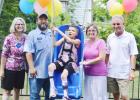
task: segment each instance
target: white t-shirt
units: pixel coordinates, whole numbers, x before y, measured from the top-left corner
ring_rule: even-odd
[[[124,32],[121,36],[116,36],[115,33],[110,34],[107,39],[107,54],[109,54],[108,72],[108,74],[109,78],[110,77],[122,79],[127,79],[129,78],[130,68],[131,70],[130,56],[133,55],[137,55],[138,53],[138,51],[135,38],[134,35],[125,31]]]

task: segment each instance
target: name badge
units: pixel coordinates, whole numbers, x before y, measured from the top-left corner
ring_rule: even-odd
[[[19,48],[23,45],[21,43],[17,43],[16,46],[18,48]]]
[[[42,40],[42,37],[38,37],[37,40]]]

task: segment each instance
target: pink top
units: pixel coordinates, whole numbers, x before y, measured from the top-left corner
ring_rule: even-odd
[[[104,40],[100,39],[98,40],[94,43],[91,44],[91,43],[87,41],[85,42],[84,53],[84,60],[92,59],[96,59],[94,58],[98,57],[99,53],[100,50],[105,49],[106,51],[106,45]],[[89,65],[84,68],[85,74],[91,76],[106,76],[107,74],[107,70],[106,66],[105,61],[101,60],[103,61],[97,62],[99,63]]]
[[[17,40],[14,34],[12,33],[13,34],[9,34],[5,39],[3,46],[2,52],[2,56],[6,57],[7,59],[5,68],[9,70],[11,70],[16,71],[25,69],[25,61],[23,49],[26,36],[26,34],[23,34],[20,39],[21,40]]]

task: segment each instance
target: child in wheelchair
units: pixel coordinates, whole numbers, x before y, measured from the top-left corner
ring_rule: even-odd
[[[54,43],[55,46],[60,46],[61,44],[61,50],[60,50],[58,58],[56,62],[51,63],[48,67],[50,82],[50,99],[56,97],[56,91],[53,77],[55,69],[56,70],[62,70],[61,78],[62,82],[62,85],[64,93],[63,100],[71,100],[68,96],[68,84],[67,77],[72,74],[75,73],[78,68],[76,62],[77,64],[77,49],[79,48],[80,44],[80,40],[75,37],[78,35],[78,30],[76,26],[69,26],[68,33],[69,34],[65,34],[55,27],[52,29],[62,36],[62,38]]]

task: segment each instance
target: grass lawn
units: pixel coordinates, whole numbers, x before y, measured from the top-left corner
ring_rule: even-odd
[[[131,81],[129,93],[130,98],[139,99],[140,97],[140,75],[139,77],[140,73],[139,71],[134,72],[136,73],[136,77],[134,81]],[[26,75],[26,80],[24,86],[25,84],[24,88],[21,93],[24,95],[27,95],[25,94],[29,95],[29,87],[27,77]],[[22,96],[21,95],[20,100],[29,100],[29,96]],[[2,93],[2,89],[0,89],[0,94],[3,94]],[[43,95],[43,91],[41,91],[41,95]],[[43,96],[41,100],[44,100],[44,98]],[[1,97],[1,95],[0,96],[0,100],[2,100]],[[112,95],[109,96],[112,98]],[[9,100],[12,100],[12,96],[11,99]]]

